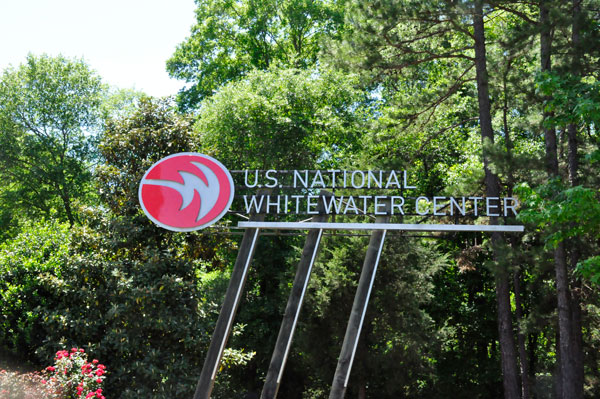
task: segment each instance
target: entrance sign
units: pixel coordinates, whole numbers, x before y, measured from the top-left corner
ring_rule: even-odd
[[[230,281],[196,389],[194,399],[209,399],[241,298],[253,256],[262,229],[281,230],[308,230],[307,236],[260,399],[273,399],[277,396],[299,315],[324,230],[368,230],[372,232],[362,269],[331,389],[328,399],[342,399],[347,388],[358,343],[384,244],[387,231],[446,232],[524,232],[524,226],[492,224],[416,224],[392,223],[392,217],[423,216],[427,219],[431,217],[490,217],[495,224],[500,216],[508,217],[517,216],[518,200],[512,197],[479,197],[425,196],[415,193],[407,196],[405,191],[414,192],[418,187],[410,183],[408,171],[288,170],[247,170],[232,172],[242,174],[240,202],[244,210],[232,213],[247,213],[249,221],[238,222],[238,227],[245,230]],[[201,229],[214,224],[227,213],[234,199],[235,184],[231,174],[218,160],[206,155],[191,152],[171,155],[155,163],[145,174],[140,183],[139,198],[143,211],[156,225],[170,230],[183,232]],[[338,215],[344,220],[358,216],[375,215],[375,223],[327,222],[328,217]],[[265,215],[283,216],[288,221],[290,216],[312,215],[310,221],[299,222],[281,221],[265,221]]]
[[[164,158],[152,165],[145,174],[140,184],[138,195],[141,206],[147,217],[159,226],[172,231],[191,231],[201,229],[213,224],[226,214],[234,198],[234,184],[230,173],[220,162],[209,156],[197,153],[179,153]]]

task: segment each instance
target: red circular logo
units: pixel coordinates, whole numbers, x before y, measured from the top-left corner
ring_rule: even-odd
[[[197,153],[177,153],[164,158],[152,165],[146,173],[141,181],[139,189],[139,201],[144,212],[153,222],[164,228],[175,231],[191,231],[201,229],[218,221],[228,211],[234,196],[234,183],[229,171],[218,161],[209,156]]]

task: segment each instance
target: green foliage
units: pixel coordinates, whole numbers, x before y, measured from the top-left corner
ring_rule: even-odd
[[[533,189],[526,184],[517,187],[516,192],[523,203],[519,219],[532,226],[542,233],[548,247],[554,248],[561,242],[567,242],[573,239],[591,241],[600,237],[600,204],[598,191],[580,186],[564,188],[559,181],[555,180]],[[600,284],[600,268],[599,257],[593,255],[577,264],[575,270],[581,275],[596,284]]]
[[[205,101],[199,111],[196,140],[203,151],[214,156],[230,168],[283,169],[321,167],[325,168],[338,165],[358,151],[362,124],[367,115],[361,104],[361,93],[355,87],[356,81],[354,77],[331,71],[305,71],[294,69],[273,69],[265,72],[261,71],[250,72],[243,80],[226,85],[216,94]]]
[[[576,270],[584,277],[589,279],[593,283],[600,286],[600,256],[594,256],[583,261],[578,264]]]
[[[197,7],[196,14],[197,23],[192,27],[190,37],[178,46],[174,54],[167,62],[167,70],[171,76],[192,84],[181,90],[178,101],[180,105],[187,109],[197,107],[203,98],[211,95],[225,83],[236,80],[254,69],[266,69],[275,64],[292,67],[309,67],[316,63],[320,40],[324,35],[334,33],[342,20],[340,2],[333,1],[291,0],[242,1],[196,0]]]
[[[106,396],[118,398],[168,398],[191,397],[218,314],[236,252],[235,239],[206,233],[177,234],[157,228],[140,211],[137,195],[139,180],[147,168],[161,157],[184,150],[211,153],[231,169],[353,168],[409,170],[408,181],[418,189],[401,195],[483,195],[482,152],[488,154],[490,169],[499,176],[502,195],[516,194],[522,202],[518,221],[527,224],[524,236],[511,235],[493,257],[487,234],[437,232],[426,237],[388,235],[355,358],[347,396],[389,398],[501,397],[503,389],[497,321],[495,281],[499,267],[514,276],[511,304],[516,313],[518,286],[523,313],[512,327],[525,335],[533,398],[552,398],[558,355],[555,272],[550,249],[564,241],[568,265],[594,284],[600,285],[598,241],[600,234],[598,109],[596,0],[582,2],[581,48],[574,47],[570,3],[551,3],[553,36],[552,73],[539,73],[539,7],[535,4],[504,2],[484,7],[487,63],[495,142],[481,144],[473,45],[473,2],[423,1],[237,1],[197,0],[196,25],[167,63],[170,75],[188,82],[178,98],[179,109],[197,109],[193,115],[179,113],[172,101],[149,98],[127,89],[107,91],[84,63],[59,57],[29,57],[25,66],[7,69],[0,82],[0,204],[0,351],[41,365],[61,347],[82,346],[95,357],[107,360]],[[341,235],[324,237],[278,395],[290,399],[327,397],[366,249],[366,238]],[[230,399],[261,391],[303,240],[283,235],[261,236],[229,343],[212,397]],[[599,298],[587,285],[572,281],[582,305],[587,396],[598,397]],[[548,180],[544,164],[544,134],[556,129],[559,176],[565,179],[573,145],[566,132],[575,126],[579,185],[572,187]],[[60,221],[82,221],[71,229]],[[406,222],[427,222],[407,214]],[[27,222],[42,214],[47,222]],[[92,181],[100,195],[91,194]]]
[[[367,3],[356,1],[348,2],[343,40],[329,43],[327,60],[332,64],[361,74],[368,86],[373,88],[382,101],[377,109],[378,117],[365,138],[363,157],[368,167],[410,169],[411,181],[416,182],[418,192],[428,195],[435,195],[445,189],[446,179],[453,179],[453,184],[479,191],[478,174],[475,169],[480,157],[474,149],[481,151],[480,143],[474,148],[470,138],[477,127],[477,95],[474,77],[473,47],[469,14],[472,3],[455,3],[434,1],[379,1]],[[462,171],[472,176],[471,181],[457,182],[454,176]]]
[[[101,219],[92,220],[94,228],[86,227],[68,229],[65,225],[36,226],[24,231],[15,240],[4,243],[0,262],[2,306],[1,342],[14,353],[19,353],[37,364],[47,361],[61,347],[83,343],[89,353],[105,360],[111,376],[106,382],[106,394],[123,398],[156,397],[166,398],[191,396],[216,319],[223,292],[222,285],[199,279],[206,271],[204,264],[183,257],[177,244],[165,251],[148,247],[140,253],[122,248],[123,238],[107,229],[107,224]],[[253,354],[231,347],[224,362],[233,368],[248,361]],[[219,299],[211,300],[212,295]]]
[[[430,361],[435,369],[435,380],[427,386],[428,397],[442,397],[451,390],[457,392],[456,396],[465,398],[470,396],[501,397],[500,363],[496,329],[495,295],[492,272],[480,266],[490,255],[481,247],[471,247],[458,254],[459,264],[452,264],[436,273],[433,280],[434,286],[432,293],[434,297],[427,305],[427,312],[434,321],[437,341],[433,345]]]
[[[144,93],[131,89],[125,89],[111,88],[105,92],[103,100],[101,104],[100,111],[103,121],[107,121],[113,119],[124,118],[134,113],[137,105],[142,98],[147,97]]]
[[[475,192],[484,178],[483,165],[480,154],[480,138],[473,132],[463,144],[462,149],[462,157],[464,161],[450,166],[447,172],[446,185],[445,192],[450,196],[456,193],[464,193]]]
[[[590,234],[596,237],[600,232],[600,204],[597,191],[580,186],[564,188],[559,181],[555,180],[533,189],[524,183],[517,188],[516,192],[521,200],[523,208],[520,212],[519,219],[527,223],[535,226],[538,230],[546,233],[546,242],[552,247],[569,238]]]
[[[544,72],[537,75],[536,83],[538,91],[547,98],[545,105],[545,110],[553,113],[550,117],[546,119],[545,123],[550,126],[565,126],[571,123],[579,124],[580,123],[592,124],[598,126],[600,122],[600,82],[594,79],[582,79],[571,74]]]
[[[386,240],[359,343],[348,390],[348,396],[356,397],[361,384],[368,382],[368,397],[392,398],[401,397],[428,397],[426,393],[433,381],[435,366],[431,358],[442,337],[433,329],[434,323],[426,309],[436,300],[432,294],[434,275],[441,272],[447,261],[433,246],[426,246],[418,240],[390,235]],[[326,239],[312,278],[305,307],[307,314],[297,335],[299,348],[295,349],[287,367],[295,368],[297,373],[309,368],[315,371],[302,389],[306,392],[328,392],[350,312],[366,249],[366,241],[363,237],[353,238],[342,237]],[[290,398],[300,389],[292,374],[282,384]]]
[[[84,345],[96,357],[106,359],[112,376],[106,388],[107,395],[125,398],[153,397],[166,398],[191,396],[223,295],[223,278],[228,272],[222,268],[222,259],[218,253],[220,246],[229,246],[229,240],[197,235],[177,235],[157,228],[138,213],[137,190],[141,173],[155,161],[173,151],[188,151],[190,120],[177,114],[168,101],[141,98],[136,104],[134,112],[128,115],[117,115],[108,120],[100,148],[105,164],[97,169],[101,198],[105,199],[111,217],[100,216],[101,210],[88,209],[83,215],[86,221],[81,228],[73,228],[65,238],[45,237],[45,230],[30,232],[31,239],[44,245],[32,246],[24,232],[16,241],[7,241],[4,261],[7,265],[2,276],[3,314],[2,343],[37,364],[51,357],[59,347]],[[225,361],[233,369],[252,358],[252,352],[230,348]],[[51,243],[61,244],[60,250],[48,251]],[[210,268],[213,278],[204,278]],[[23,252],[21,258],[15,256],[17,249]],[[67,226],[61,226],[63,233],[67,235]]]
[[[99,151],[103,162],[96,171],[101,199],[115,215],[122,215],[133,216],[139,213],[137,191],[140,180],[147,169],[158,160],[173,153],[189,151],[190,147],[191,118],[178,114],[170,100],[166,99],[157,99],[143,96],[134,102],[133,109],[130,113],[114,115],[107,120],[100,140]]]
[[[104,88],[99,79],[83,61],[72,60],[62,57],[37,56],[29,55],[25,64],[4,71],[0,83],[0,176],[5,184],[3,195],[11,202],[14,214],[43,215],[48,216],[56,214],[73,224],[77,218],[77,212],[73,207],[75,200],[84,200],[89,193],[90,181],[89,162],[94,158],[93,133],[98,121],[98,112]]]
[[[41,282],[52,276],[61,276],[64,262],[68,257],[68,250],[71,237],[68,226],[54,221],[24,225],[19,236],[0,244],[0,308],[1,317],[0,341],[5,348],[24,357],[31,357],[36,348],[41,342],[45,338],[42,331],[43,320],[38,311],[40,307],[53,305],[51,299],[53,293]]]
[[[123,241],[119,245],[140,252],[147,246],[168,247],[177,243],[183,246],[182,251],[192,258],[211,259],[213,266],[222,266],[222,257],[219,252],[222,247],[226,248],[231,245],[230,241],[209,235],[184,235],[176,235],[156,227],[143,213],[139,205],[138,194],[139,183],[146,170],[160,159],[173,153],[198,150],[192,143],[192,117],[177,113],[172,102],[167,99],[155,99],[142,96],[135,102],[133,110],[130,114],[118,114],[108,119],[99,144],[99,150],[103,163],[96,168],[96,182],[100,197],[111,212],[111,226]]]
[[[114,374],[107,389],[121,393],[122,398],[153,397],[162,398],[191,396],[204,356],[226,285],[222,281],[229,272],[223,267],[225,254],[232,243],[227,239],[204,234],[177,234],[155,227],[140,211],[137,195],[139,182],[145,170],[162,157],[178,152],[196,150],[191,143],[191,118],[177,113],[170,101],[141,97],[135,103],[132,112],[109,117],[99,148],[104,162],[97,170],[98,184],[101,196],[112,213],[104,238],[89,254],[105,253],[104,257],[95,260],[89,255],[83,256],[72,266],[74,270],[98,270],[92,274],[102,276],[97,285],[99,292],[85,292],[83,298],[72,298],[75,302],[107,297],[100,304],[100,314],[84,316],[85,320],[99,320],[90,326],[88,335],[94,334],[96,329],[107,332],[105,336],[99,336],[93,341],[99,351],[113,352],[118,360],[108,363]],[[251,352],[231,348],[224,361],[232,369],[249,361],[252,356]],[[85,285],[85,277],[83,281],[79,280],[75,285]]]
[[[522,291],[527,321],[518,323],[528,335],[528,356],[531,360],[531,385],[537,397],[551,397],[558,343],[556,337],[554,274],[547,272],[553,267],[543,243],[546,239],[550,248],[558,241],[566,240],[567,256],[572,259],[597,254],[597,169],[591,167],[598,156],[589,148],[598,144],[595,100],[597,71],[590,63],[580,79],[567,80],[564,73],[573,60],[584,62],[598,47],[589,43],[579,51],[586,56],[573,56],[574,36],[571,3],[550,3],[552,25],[536,23],[541,11],[533,3],[483,3],[485,43],[486,76],[475,84],[473,19],[475,2],[419,1],[378,1],[366,3],[356,0],[347,9],[344,41],[331,43],[329,62],[355,72],[359,71],[382,98],[379,117],[361,155],[371,167],[390,166],[410,169],[418,184],[418,192],[437,196],[439,192],[483,195],[480,153],[486,153],[492,161],[490,168],[500,176],[500,191],[510,196],[517,181],[527,181],[532,188],[545,183],[544,156],[544,128],[563,127],[570,122],[576,122],[578,159],[586,159],[579,170],[582,187],[552,189],[535,204],[525,204],[542,231],[527,226],[528,235],[507,238],[511,244],[498,252],[503,261],[495,264],[515,273],[515,285],[519,284],[518,271],[523,273]],[[474,274],[491,259],[488,253],[471,260],[470,270],[448,270],[440,282],[441,308],[429,307],[429,315],[443,323],[436,325],[439,332],[448,327],[444,348],[431,357],[436,365],[435,380],[428,397],[445,397],[450,390],[455,397],[500,397],[502,391],[497,340],[492,274]],[[545,93],[535,92],[536,84],[532,78],[539,67],[539,34],[552,26],[553,34],[552,66],[560,77]],[[472,133],[484,118],[478,111],[477,96],[483,83],[489,91],[495,143],[474,145]],[[454,234],[441,241],[448,251],[465,254],[480,247],[483,236]],[[572,164],[573,139],[567,143],[566,132],[559,131],[557,154],[562,176],[566,175],[564,164]],[[589,19],[582,36],[588,35],[597,16],[587,2],[581,7]],[[546,112],[555,112],[555,119],[544,126],[542,122],[544,113],[540,94],[547,94]],[[597,369],[597,359],[587,359],[591,371]],[[559,98],[555,100],[550,97],[557,89]]]

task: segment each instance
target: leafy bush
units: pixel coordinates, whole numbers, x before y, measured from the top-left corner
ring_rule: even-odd
[[[0,284],[2,319],[0,327],[1,342],[14,354],[21,354],[33,364],[42,364],[62,348],[86,342],[86,351],[104,359],[112,374],[105,387],[106,396],[122,398],[167,398],[192,396],[218,313],[224,286],[214,274],[229,274],[226,269],[212,272],[214,278],[206,279],[206,266],[200,262],[192,261],[181,253],[181,244],[170,238],[172,246],[162,245],[131,248],[119,231],[110,228],[100,217],[93,227],[75,227],[69,230],[67,226],[52,223],[31,226],[15,239],[4,243],[0,260]],[[247,351],[232,349],[226,355],[225,364],[234,367],[250,359]],[[75,389],[75,384],[64,381],[66,385]],[[83,362],[76,356],[71,362]]]
[[[0,321],[0,343],[10,351],[29,357],[33,357],[33,350],[44,340],[43,329],[44,320],[40,316],[38,310],[42,307],[52,307],[51,302],[56,293],[51,291],[42,281],[53,278],[59,278],[62,273],[62,269],[67,258],[70,239],[69,226],[54,221],[48,222],[41,221],[37,223],[24,226],[21,233],[14,239],[8,240],[0,245]]]

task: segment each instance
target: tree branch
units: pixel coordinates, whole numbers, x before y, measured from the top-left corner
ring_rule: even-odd
[[[535,25],[537,25],[538,21],[532,19],[526,14],[520,11],[510,8],[498,3],[492,1],[488,3],[493,7],[513,14],[520,17],[522,19],[528,23]]]

